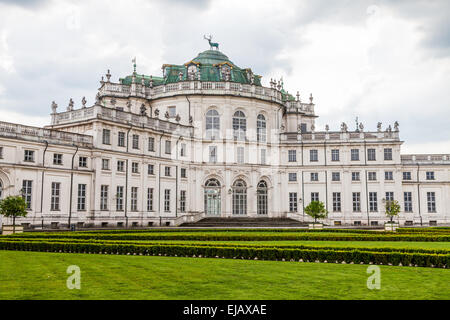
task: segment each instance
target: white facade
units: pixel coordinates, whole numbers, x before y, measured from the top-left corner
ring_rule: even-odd
[[[450,155],[401,155],[401,143],[397,124],[384,130],[379,125],[377,132],[365,132],[362,127],[352,131],[343,123],[339,132],[314,130],[315,106],[311,96],[307,104],[285,93],[282,87],[271,80],[270,87],[257,86],[254,82],[231,81],[226,75],[218,81],[199,80],[195,74],[180,75],[179,81],[154,85],[134,72],[128,85],[125,80],[113,84],[108,71],[107,81],[102,81],[94,106],[75,109],[71,102],[66,111],[58,112],[54,103],[51,126],[39,128],[0,122],[0,196],[23,194],[29,204],[29,215],[19,221],[33,226],[67,226],[69,222],[81,226],[123,226],[178,225],[186,221],[195,221],[204,216],[290,217],[302,221],[311,221],[304,213],[304,207],[313,199],[323,200],[329,212],[327,223],[339,225],[377,225],[388,220],[384,213],[383,199],[392,197],[401,204],[400,224],[450,224]]]

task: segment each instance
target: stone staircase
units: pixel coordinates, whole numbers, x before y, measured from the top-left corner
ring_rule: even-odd
[[[195,222],[184,223],[179,226],[184,227],[227,227],[263,227],[267,228],[274,227],[304,227],[308,225],[307,223],[288,218],[279,218],[257,217],[258,218],[250,217],[230,217],[226,218],[218,217],[207,217]]]

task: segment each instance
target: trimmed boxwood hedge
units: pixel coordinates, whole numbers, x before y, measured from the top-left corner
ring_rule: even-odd
[[[425,233],[407,234],[343,234],[338,233],[332,234],[310,233],[262,233],[255,232],[251,233],[228,233],[217,231],[212,233],[170,232],[162,232],[158,233],[154,232],[146,233],[118,233],[118,234],[98,232],[99,233],[48,233],[44,234],[30,233],[26,233],[18,235],[10,235],[5,237],[10,238],[55,238],[61,238],[111,240],[192,240],[215,241],[250,241],[293,240],[352,241],[434,241],[444,242],[450,241],[450,234],[429,234]]]
[[[332,250],[355,250],[373,252],[406,252],[411,253],[418,252],[430,254],[450,254],[450,249],[416,248],[379,247],[375,247],[329,246],[331,247],[324,246],[297,244],[279,244],[273,243],[264,245],[252,243],[251,244],[244,242],[237,244],[233,243],[219,242],[189,243],[191,242],[175,243],[169,243],[165,242],[161,243],[155,242],[146,242],[145,241],[140,242],[125,240],[111,240],[79,239],[73,239],[69,238],[63,239],[57,239],[34,238],[25,240],[28,242],[32,241],[42,242],[77,243],[113,244],[125,245],[125,244],[148,245],[178,246],[182,245],[207,247],[211,246],[230,247],[240,247],[263,248],[286,248]],[[0,241],[24,241],[24,239],[16,238],[10,238],[6,239],[0,239]]]
[[[371,252],[359,250],[331,250],[320,248],[311,249],[287,248],[274,248],[234,247],[182,245],[152,245],[118,244],[79,243],[63,242],[29,241],[12,241],[2,240],[0,244],[0,249],[7,250],[41,251],[54,252],[89,253],[122,254],[153,255],[211,257],[217,257],[246,259],[300,261],[336,262],[341,263],[387,264],[408,266],[413,265],[428,267],[432,266],[445,268],[449,266],[450,254],[401,253],[397,252]]]

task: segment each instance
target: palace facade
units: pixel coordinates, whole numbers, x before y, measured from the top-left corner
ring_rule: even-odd
[[[88,106],[84,97],[80,108],[75,108],[71,98],[66,110],[61,110],[52,102],[51,124],[43,128],[0,122],[0,197],[21,194],[27,202],[29,214],[18,222],[28,227],[65,227],[75,223],[78,227],[97,226],[109,227],[179,225],[185,222],[194,222],[204,217],[287,217],[302,221],[310,221],[303,208],[313,200],[323,201],[329,213],[326,223],[333,225],[380,225],[388,220],[384,212],[384,202],[396,199],[401,204],[400,225],[430,225],[450,223],[450,154],[402,155],[398,122],[383,128],[380,122],[375,131],[367,131],[360,122],[352,130],[343,122],[339,131],[331,131],[327,125],[323,132],[315,129],[316,113],[312,95],[305,99],[298,94],[294,96],[285,91],[282,81],[270,80],[269,86],[262,86],[261,77],[249,69],[239,68],[218,50],[211,48],[182,65],[163,64],[163,75],[159,77],[137,74],[135,64],[133,74],[113,82],[109,71],[102,80],[94,104]],[[9,219],[3,218],[3,223],[10,223]]]

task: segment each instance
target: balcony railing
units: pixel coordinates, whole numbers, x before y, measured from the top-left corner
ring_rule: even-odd
[[[289,142],[314,142],[319,143],[327,141],[331,142],[344,141],[348,141],[381,140],[399,141],[399,132],[397,131],[364,132],[333,132],[311,132],[305,133],[289,132],[281,133],[281,140]]]
[[[5,122],[0,121],[0,136],[10,138],[21,139],[39,142],[43,142],[46,141],[50,143],[65,143],[70,145],[75,144],[81,146],[92,147],[93,141],[92,136],[73,133],[44,128],[35,127]]]
[[[408,154],[406,155],[401,155],[401,162],[404,164],[450,164],[450,154],[429,154],[431,155],[423,154]]]
[[[52,125],[59,125],[81,120],[88,120],[98,118],[109,120],[135,126],[144,127],[160,131],[168,131],[181,136],[190,136],[194,133],[192,127],[156,118],[151,118],[146,116],[142,116],[128,112],[97,105],[92,107],[59,113],[52,115]]]
[[[100,97],[107,96],[124,97],[133,96],[137,96],[149,99],[155,99],[173,95],[174,93],[181,94],[192,94],[215,95],[225,94],[257,98],[264,100],[271,101],[283,104],[281,92],[273,88],[269,88],[252,85],[229,82],[186,81],[179,81],[181,82],[160,85],[151,88],[147,86],[142,87],[142,84],[123,85],[119,83],[104,82],[99,91]],[[290,103],[295,104],[295,102]]]

